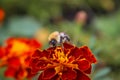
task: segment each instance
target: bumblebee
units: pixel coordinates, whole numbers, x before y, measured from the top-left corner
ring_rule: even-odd
[[[51,33],[48,38],[49,42],[49,45],[52,47],[54,47],[58,45],[63,45],[61,44],[65,42],[69,43],[70,41],[70,37],[66,34],[64,32],[60,32],[56,31],[52,33]]]

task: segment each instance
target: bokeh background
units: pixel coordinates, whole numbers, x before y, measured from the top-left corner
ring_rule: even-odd
[[[92,80],[120,80],[120,28],[120,0],[0,0],[0,44],[2,45],[5,40],[10,37],[26,37],[30,38],[33,37],[41,43],[43,44],[43,49],[44,49],[49,47],[48,43],[48,39],[47,39],[49,34],[54,31],[58,31],[67,33],[70,37],[73,44],[75,44],[78,46],[86,45],[90,47],[97,58],[98,62],[96,65],[93,65],[93,71],[91,76]],[[4,69],[0,69],[0,80],[14,80],[9,78],[5,78],[3,75]]]

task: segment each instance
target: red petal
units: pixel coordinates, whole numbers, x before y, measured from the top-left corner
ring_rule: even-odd
[[[32,70],[31,68],[27,68],[26,70],[28,73],[27,78],[31,78],[31,77],[35,76],[36,73],[32,73],[31,69]]]
[[[27,75],[27,71],[24,69],[19,69],[17,72],[17,77],[20,78],[25,78]]]
[[[42,53],[43,52],[37,49],[32,56],[33,57],[40,57]]]
[[[85,74],[77,70],[77,78],[74,80],[90,80],[90,78]]]
[[[36,64],[36,68],[38,68],[40,70],[45,69],[45,67],[48,66],[46,65],[50,63],[43,60],[41,60]]]
[[[6,71],[5,72],[5,76],[8,77],[15,77],[16,71],[16,69],[11,67],[8,67]]]
[[[43,73],[43,77],[42,75],[43,79],[48,79],[48,80],[54,77],[56,74],[55,75],[56,72],[54,68],[48,68],[50,69],[46,69]]]
[[[4,57],[5,55],[5,49],[1,47],[0,48],[0,58]]]
[[[71,57],[70,55],[68,63],[73,63],[71,62],[75,61],[75,59],[72,55]]]
[[[92,69],[90,68],[92,68],[90,64],[90,67],[85,71],[84,72],[88,74],[90,74]]]
[[[42,79],[43,75],[43,73],[41,73],[38,78],[38,80],[44,80],[46,79]]]
[[[8,61],[9,66],[17,69],[21,64],[19,58],[15,57],[11,57],[13,58],[9,58]]]
[[[42,76],[43,78],[43,73],[41,73],[38,79],[39,80],[60,80],[60,77],[57,75],[56,74],[53,78],[49,79],[43,79]]]
[[[87,70],[90,66],[90,63],[86,60],[79,60],[77,63],[80,70],[83,71]]]
[[[36,67],[38,66],[36,66],[39,61],[39,58],[33,58],[31,61],[29,66],[31,67],[30,72],[31,70],[31,74],[36,74],[39,70],[40,69]]]
[[[80,58],[82,55],[81,50],[80,52],[79,48],[75,47],[74,49],[71,49],[71,51],[69,55],[70,56],[72,56],[76,58],[74,59]]]
[[[64,54],[70,54],[70,49],[64,49]]]
[[[52,79],[51,77],[51,80],[60,80],[60,79],[59,75],[55,75]]]
[[[36,64],[39,60],[39,58],[32,58],[30,62],[30,66],[32,67],[36,67],[33,65],[37,65]]]
[[[40,51],[41,50],[36,50],[34,54],[33,53],[33,57],[37,57],[41,58],[44,57],[49,58],[50,54],[51,53],[46,50]]]
[[[86,46],[84,46],[80,48],[81,53],[82,51],[83,56],[81,57],[85,58],[92,63],[95,63],[96,61],[96,59],[89,48]]]
[[[94,55],[89,56],[91,57],[91,61],[92,63],[96,63],[97,61]]]
[[[76,73],[74,70],[70,69],[67,70],[62,72],[62,77],[61,75],[62,79],[63,80],[67,80],[71,79],[71,80],[75,79],[77,74]]]
[[[39,48],[43,45],[41,44],[37,41],[35,39],[31,39],[29,40],[28,38],[29,45],[30,45],[36,48]]]
[[[75,46],[72,45],[67,43],[63,43],[64,48],[67,49],[71,49],[75,47]]]

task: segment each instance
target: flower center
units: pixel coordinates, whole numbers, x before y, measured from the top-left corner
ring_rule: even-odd
[[[14,41],[12,45],[12,47],[10,51],[12,53],[15,55],[21,55],[25,52],[29,51],[29,46],[26,44],[18,41]]]
[[[61,47],[57,47],[55,51],[55,55],[54,56],[58,62],[59,61],[61,63],[63,63],[68,62],[68,58],[67,57],[64,53]]]

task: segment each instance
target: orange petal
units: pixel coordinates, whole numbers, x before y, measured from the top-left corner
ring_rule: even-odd
[[[71,80],[75,79],[77,75],[75,71],[71,69],[69,69],[67,70],[62,72],[62,77],[61,75],[62,80],[67,80],[71,79]]]
[[[43,79],[48,79],[48,80],[54,77],[56,74],[55,75],[56,72],[54,68],[48,68],[50,69],[46,69],[43,73],[43,77],[42,75]]]
[[[74,80],[90,80],[90,78],[85,74],[77,70],[77,78]]]

